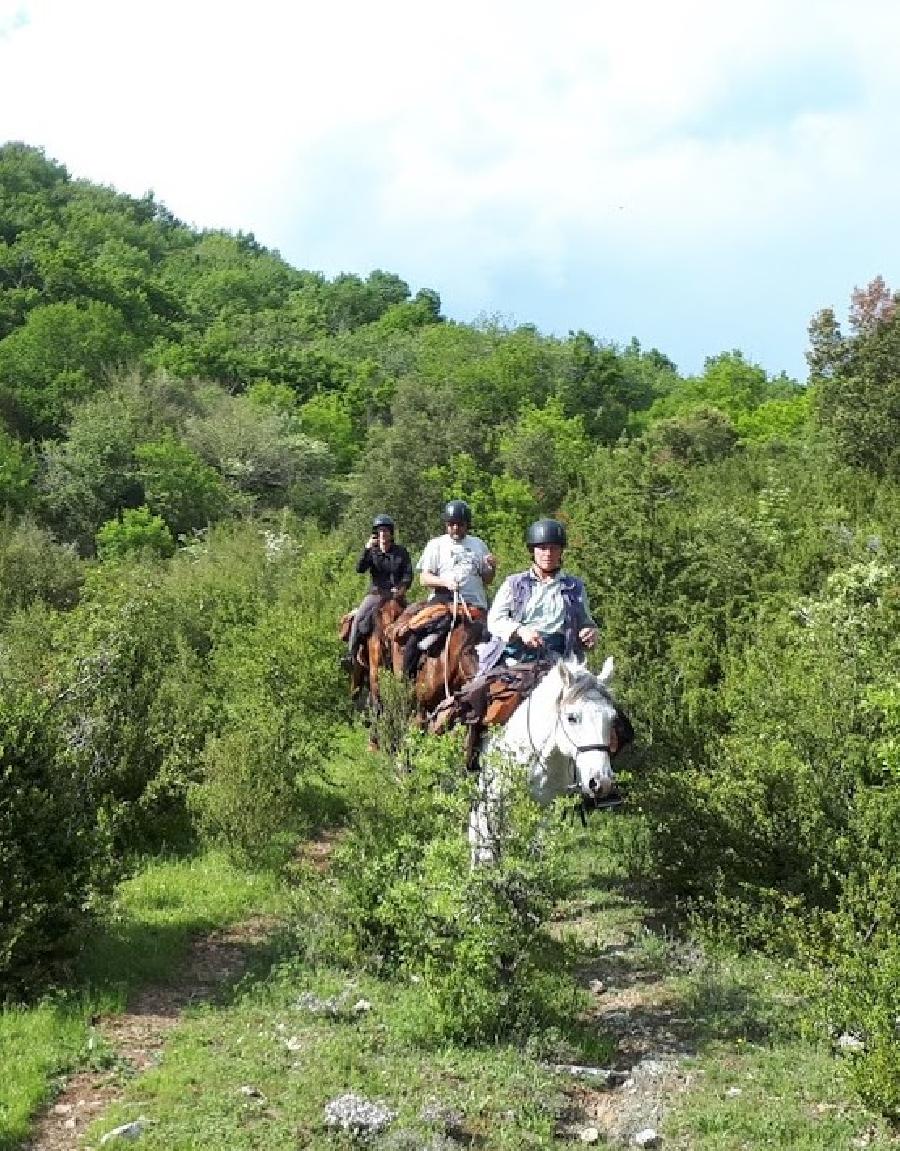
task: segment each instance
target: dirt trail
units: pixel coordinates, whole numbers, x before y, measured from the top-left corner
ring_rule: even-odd
[[[188,1007],[209,1001],[238,978],[246,966],[252,952],[271,937],[277,922],[270,918],[254,917],[196,940],[177,979],[172,985],[150,987],[137,994],[126,1012],[99,1019],[95,1025],[95,1037],[114,1054],[114,1065],[106,1070],[81,1071],[70,1077],[52,1105],[37,1118],[30,1140],[24,1145],[27,1151],[71,1151],[79,1146],[80,1134],[103,1110],[122,1096],[124,1078],[145,1070],[157,1061],[168,1034]]]
[[[658,1131],[673,1099],[690,1088],[693,1074],[681,1065],[684,1058],[695,1053],[693,1022],[678,1015],[679,997],[673,986],[671,963],[650,962],[639,944],[641,921],[624,900],[608,917],[589,916],[557,923],[558,932],[592,933],[603,923],[602,949],[580,972],[580,981],[592,997],[591,1015],[601,1032],[612,1037],[616,1045],[607,1080],[589,1075],[579,1077],[571,1094],[572,1112],[559,1133],[573,1140],[585,1139],[585,1132],[594,1129],[605,1146],[633,1146],[634,1136],[649,1129]]]
[[[186,1009],[212,1000],[241,976],[253,952],[273,936],[279,922],[271,917],[255,916],[195,940],[176,980],[164,986],[150,986],[137,993],[125,1012],[99,1019],[95,1025],[95,1041],[112,1051],[114,1063],[109,1069],[80,1071],[69,1077],[52,1104],[36,1117],[30,1138],[21,1151],[75,1151],[80,1145],[81,1132],[110,1105],[123,1097],[125,1080],[146,1070],[159,1060],[169,1032],[177,1025]],[[314,840],[304,842],[299,849],[297,859],[320,871],[326,868],[339,833],[327,831]]]

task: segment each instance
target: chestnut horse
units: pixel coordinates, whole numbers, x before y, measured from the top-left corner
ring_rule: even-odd
[[[459,689],[476,675],[479,662],[476,646],[485,637],[484,612],[476,608],[457,615],[446,640],[439,641],[433,654],[429,651],[424,652],[414,679],[416,718],[422,724],[440,702]],[[403,675],[404,645],[392,637],[391,650],[394,675]],[[418,605],[412,605],[410,612]]]
[[[372,630],[360,647],[358,655],[352,666],[350,676],[350,690],[352,698],[362,701],[364,688],[368,689],[368,705],[376,712],[380,706],[379,674],[382,667],[391,668],[391,645],[387,637],[388,628],[401,616],[405,606],[405,602],[392,597],[384,600],[374,613]]]

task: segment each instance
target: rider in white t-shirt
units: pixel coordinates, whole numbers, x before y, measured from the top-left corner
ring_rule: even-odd
[[[456,592],[465,603],[487,609],[487,598],[485,587],[495,577],[496,560],[483,540],[469,533],[471,511],[466,501],[455,499],[448,502],[443,509],[443,519],[446,526],[446,533],[429,541],[416,566],[422,585],[430,590],[429,601],[452,601]]]

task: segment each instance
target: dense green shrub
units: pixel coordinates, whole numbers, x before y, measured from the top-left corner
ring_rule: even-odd
[[[301,821],[301,800],[307,788],[314,788],[337,727],[347,720],[346,690],[336,657],[334,640],[324,639],[339,615],[332,587],[321,582],[322,559],[313,552],[310,557],[291,559],[289,535],[269,535],[274,579],[279,565],[285,566],[281,596],[251,627],[229,634],[211,655],[211,691],[216,700],[217,734],[211,737],[204,753],[202,778],[192,791],[191,802],[204,833],[246,857],[266,857],[277,833],[295,831]]]
[[[339,914],[354,943],[353,958],[399,972],[418,982],[420,1011],[410,1025],[419,1040],[477,1042],[515,1034],[523,1036],[553,1019],[561,995],[570,1005],[574,991],[564,969],[547,961],[553,948],[544,929],[563,882],[567,830],[558,819],[545,815],[528,796],[520,778],[510,780],[502,822],[502,850],[498,864],[471,869],[466,830],[475,784],[461,772],[462,753],[457,740],[422,738],[406,749],[409,769],[386,777],[368,808],[360,811],[352,833],[336,852],[333,871],[341,882]]]
[[[175,549],[175,543],[165,521],[159,516],[152,513],[146,506],[135,508],[125,508],[119,517],[108,521],[100,527],[96,535],[97,550],[101,559],[108,560],[121,559],[133,553],[159,557],[171,556]]]
[[[50,532],[27,519],[16,522],[8,517],[0,521],[0,622],[16,611],[38,600],[60,608],[71,607],[77,600],[84,574],[73,547],[56,543]]]
[[[36,987],[44,974],[73,944],[95,896],[116,871],[108,840],[98,825],[94,784],[88,765],[81,766],[73,745],[78,733],[61,728],[59,708],[52,697],[35,686],[0,675],[0,928],[0,996]]]

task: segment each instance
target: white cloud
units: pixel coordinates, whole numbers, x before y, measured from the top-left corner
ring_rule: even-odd
[[[157,0],[150,8],[111,0],[0,0],[0,136],[39,144],[76,174],[138,195],[150,188],[178,215],[198,225],[248,229],[295,261],[330,269],[379,263],[480,300],[513,266],[533,269],[537,319],[541,285],[564,288],[573,261],[631,261],[636,268],[715,264],[715,255],[747,258],[804,235],[811,246],[842,229],[870,229],[880,213],[898,234],[893,194],[898,132],[893,114],[900,84],[893,57],[900,30],[900,12],[890,0],[803,0],[790,6],[774,0],[736,6],[715,0],[634,0],[629,6],[585,0],[558,3],[462,0],[450,7],[395,0],[387,5],[335,0],[330,5]],[[892,268],[852,271],[855,278]]]

